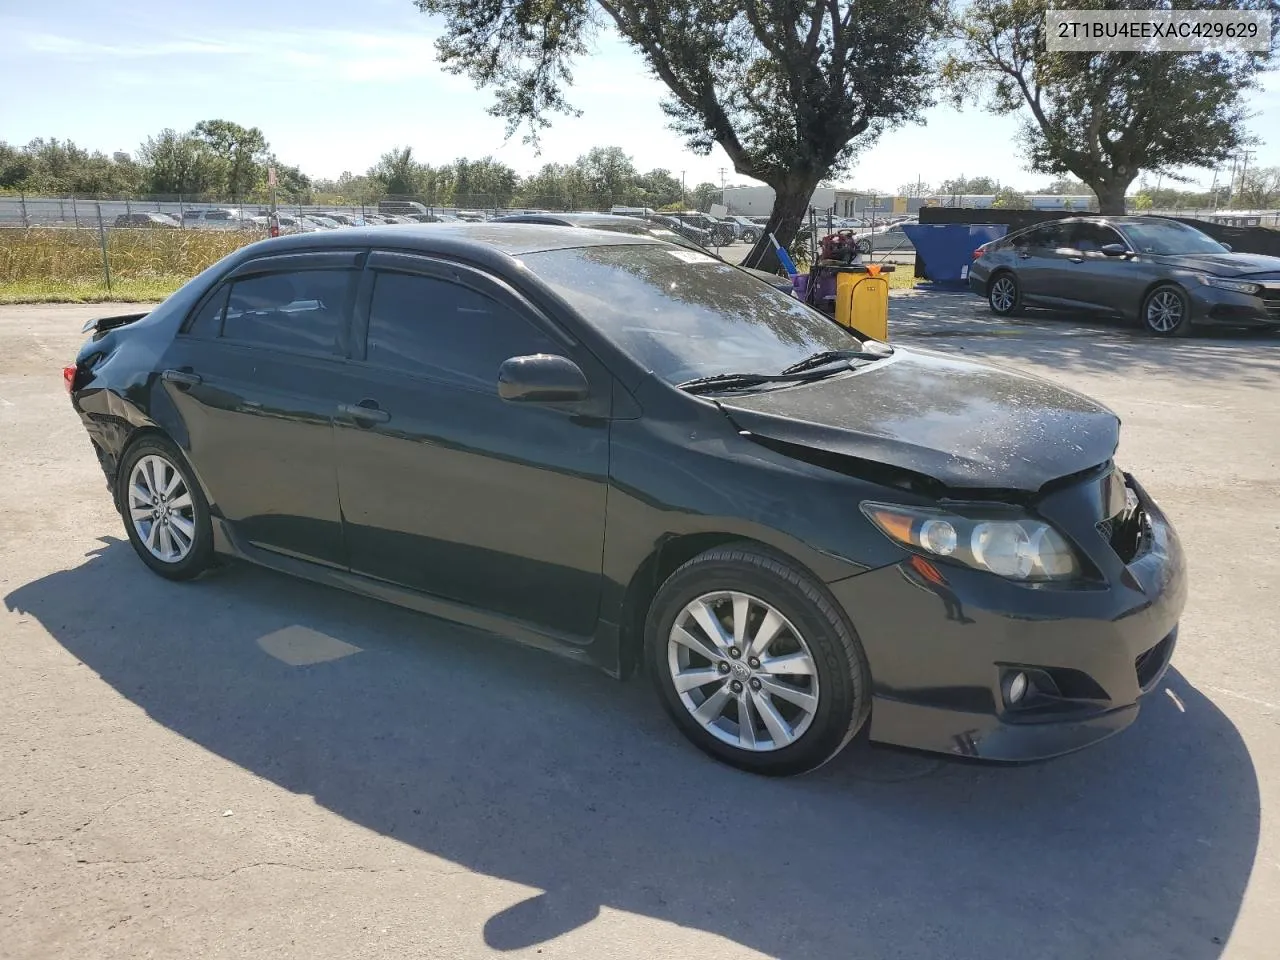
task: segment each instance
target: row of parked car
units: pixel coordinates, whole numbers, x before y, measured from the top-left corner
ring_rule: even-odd
[[[403,214],[376,212],[367,212],[361,215],[336,211],[325,211],[317,213],[276,213],[281,233],[304,233],[343,227],[422,222],[472,222],[489,219],[482,214],[463,211],[456,214],[411,212]],[[166,212],[152,211],[121,214],[114,221],[114,227],[174,229],[181,228],[225,229],[269,229],[270,213],[252,213],[234,208],[215,208],[187,209],[178,217]]]
[[[493,219],[490,215],[477,211],[437,212],[411,201],[382,201],[376,212],[348,213],[336,211],[277,213],[280,234],[305,233],[351,226],[423,222],[479,222]],[[737,215],[719,218],[697,211],[658,213],[647,208],[614,207],[610,214],[636,217],[664,227],[703,247],[723,246],[738,242],[755,243],[762,234],[768,218]],[[119,215],[113,224],[117,227],[154,228],[248,229],[270,230],[270,216],[266,211],[255,213],[229,207],[211,207],[203,209],[191,208],[182,211],[180,217],[161,211],[133,212]],[[899,221],[866,220],[846,218],[832,222],[836,230],[856,230],[859,251],[863,253],[912,249]],[[544,214],[543,210],[522,210],[517,214]],[[800,239],[807,242],[807,231],[802,230]]]

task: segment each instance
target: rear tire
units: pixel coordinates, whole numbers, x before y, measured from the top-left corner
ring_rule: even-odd
[[[988,300],[991,311],[999,316],[1011,316],[1020,313],[1022,309],[1022,296],[1019,283],[1015,275],[1008,271],[1003,271],[994,275],[990,280],[988,286]]]
[[[1141,318],[1144,326],[1148,333],[1158,337],[1170,338],[1187,336],[1191,333],[1190,310],[1190,302],[1186,293],[1177,285],[1169,283],[1159,285],[1149,293],[1142,303]]]
[[[175,445],[159,435],[149,435],[130,445],[118,468],[116,501],[130,541],[142,561],[156,573],[171,580],[188,580],[200,575],[212,566],[214,561],[213,538],[208,504],[185,458]]]
[[[856,242],[856,248],[859,253],[866,256],[872,252],[872,245],[870,241],[865,239],[863,239]]]
[[[822,585],[784,560],[745,542],[710,550],[682,565],[662,584],[650,607],[645,630],[646,654],[658,695],[669,716],[694,745],[715,758],[753,773],[774,776],[794,775],[817,768],[835,756],[863,726],[870,712],[871,680],[865,654],[855,632]]]

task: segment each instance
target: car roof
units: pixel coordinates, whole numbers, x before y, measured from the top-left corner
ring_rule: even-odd
[[[481,262],[494,259],[495,252],[510,257],[544,251],[607,245],[661,243],[658,238],[565,226],[549,226],[540,222],[528,223],[491,221],[483,223],[428,223],[397,224],[350,228],[326,233],[273,238],[254,245],[257,256],[286,252],[295,248],[348,248],[365,245],[400,249],[423,253],[454,256]]]

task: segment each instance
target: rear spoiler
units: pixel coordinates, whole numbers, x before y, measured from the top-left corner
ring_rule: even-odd
[[[101,334],[113,329],[133,323],[147,316],[148,312],[137,313],[96,318],[89,321],[82,327],[82,333],[88,333]]]

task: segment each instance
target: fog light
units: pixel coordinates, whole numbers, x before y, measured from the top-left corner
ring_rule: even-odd
[[[1022,699],[1026,692],[1028,687],[1028,679],[1025,673],[1019,672],[1011,677],[1007,685],[1007,699],[1010,704],[1016,704]]]

